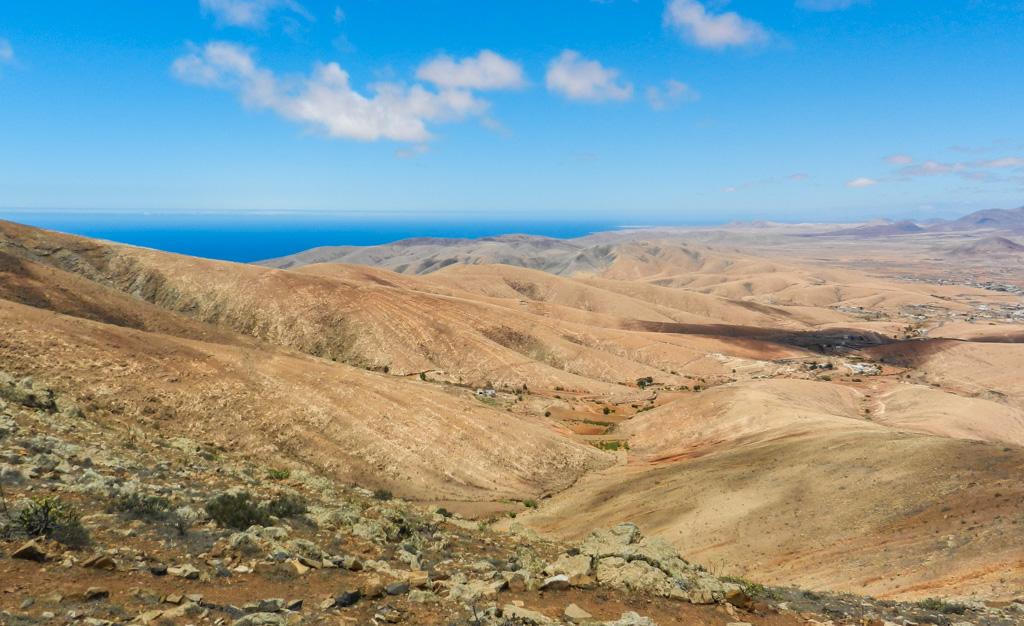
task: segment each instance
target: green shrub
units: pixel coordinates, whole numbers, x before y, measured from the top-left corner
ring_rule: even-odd
[[[551,416],[551,412],[549,411],[545,411],[544,415],[545,417],[549,417]]]
[[[267,470],[267,478],[271,480],[284,480],[290,478],[290,471],[286,469],[276,469],[272,468]]]
[[[46,536],[50,540],[57,541],[75,550],[87,546],[89,541],[88,533],[80,522],[81,514],[75,506],[56,497],[32,498],[19,512],[12,525],[15,529],[30,537]]]
[[[223,493],[211,500],[205,507],[207,514],[221,526],[243,530],[253,525],[266,526],[269,522],[269,515],[267,511],[259,507],[251,500],[251,496],[247,491],[235,494]]]
[[[154,522],[166,519],[171,509],[171,502],[166,498],[155,496],[141,495],[137,492],[133,492],[119,496],[113,501],[108,509],[112,512],[124,513],[127,518]]]
[[[301,497],[289,495],[283,495],[271,501],[266,508],[267,513],[275,517],[282,518],[294,517],[308,513],[308,508],[305,502]]]
[[[378,489],[373,492],[373,497],[378,500],[383,501],[388,501],[392,499],[393,495],[391,491],[386,489]]]
[[[945,614],[954,614],[961,615],[967,612],[967,606],[954,602],[950,602],[940,598],[934,597],[930,597],[915,603],[917,607],[927,610],[936,611]]]

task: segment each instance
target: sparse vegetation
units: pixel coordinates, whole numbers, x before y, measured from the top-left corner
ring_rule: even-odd
[[[89,542],[88,533],[82,525],[80,512],[74,505],[57,497],[36,497],[29,500],[21,509],[15,517],[12,524],[13,529],[30,538],[44,536],[74,549],[84,548]]]
[[[380,488],[373,491],[373,496],[376,500],[383,501],[389,501],[394,497],[391,491],[386,489]]]
[[[301,497],[293,495],[282,495],[268,503],[266,509],[269,515],[279,518],[297,517],[308,512],[308,508],[305,502]]]
[[[206,506],[206,511],[210,518],[217,522],[220,526],[242,530],[254,525],[266,526],[269,522],[269,513],[251,500],[251,495],[248,491],[236,493],[223,493],[212,499]]]
[[[915,603],[917,607],[927,610],[936,611],[945,614],[963,615],[967,611],[967,607],[962,604],[935,597],[930,597]]]
[[[272,468],[267,470],[267,478],[271,480],[284,480],[289,478],[291,474],[289,470],[285,469],[276,469]]]
[[[166,520],[171,511],[171,503],[169,499],[158,496],[144,495],[134,491],[121,495],[114,499],[108,507],[108,511],[123,513],[126,518],[154,522]]]

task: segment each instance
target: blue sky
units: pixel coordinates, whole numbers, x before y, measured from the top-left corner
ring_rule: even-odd
[[[464,212],[469,215],[612,219],[625,224],[725,222],[734,219],[806,220],[953,216],[983,208],[1012,208],[1024,204],[1024,1],[786,0],[492,0],[480,2],[433,0],[184,0],[107,2],[7,2],[0,4],[0,218],[4,208]]]

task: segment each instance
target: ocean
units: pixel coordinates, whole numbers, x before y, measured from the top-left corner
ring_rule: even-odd
[[[104,211],[12,210],[0,209],[0,219],[57,231],[199,257],[239,262],[250,262],[294,254],[314,247],[350,245],[361,246],[377,245],[415,237],[476,238],[516,233],[562,238],[574,238],[621,227],[612,221],[523,218],[509,217],[484,219],[460,214],[443,215],[358,213],[271,212]]]

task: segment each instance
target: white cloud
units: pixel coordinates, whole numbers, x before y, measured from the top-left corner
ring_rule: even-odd
[[[294,0],[200,0],[200,6],[204,14],[209,13],[213,14],[218,24],[229,26],[236,26],[254,28],[263,28],[266,24],[267,16],[271,11],[282,8],[298,14],[311,21],[315,20],[313,16],[300,4]]]
[[[846,183],[846,186],[852,188],[864,188],[873,186],[877,185],[880,181],[864,177],[860,177],[850,181]]]
[[[12,47],[8,40],[4,38],[0,38],[0,63],[10,63],[14,61],[14,52]]]
[[[759,23],[742,17],[733,11],[716,15],[709,14],[705,6],[696,0],[671,0],[666,7],[664,15],[664,23],[678,29],[683,37],[702,47],[722,49],[728,46],[745,46],[764,42],[769,39],[769,34]]]
[[[844,10],[858,4],[867,4],[869,0],[797,0],[796,6],[803,9],[825,12],[832,11]]]
[[[482,50],[477,57],[468,57],[457,61],[449,56],[442,54],[420,66],[416,73],[418,79],[430,82],[441,88],[465,88],[481,90],[512,89],[521,88],[526,84],[523,75],[523,70],[521,66],[489,50]]]
[[[395,158],[407,159],[412,158],[416,156],[430,152],[431,150],[430,146],[424,144],[420,144],[408,149],[400,149],[395,152]]]
[[[798,180],[796,181],[808,179],[810,177],[806,174],[800,173],[798,173],[787,176],[787,179],[792,180]]]
[[[685,101],[694,101],[700,99],[700,94],[694,90],[688,85],[680,81],[673,79],[667,79],[664,84],[664,88],[652,86],[646,90],[646,96],[651,107],[656,110],[664,110],[672,106],[677,103]]]
[[[620,72],[614,69],[606,69],[599,62],[582,58],[578,52],[571,50],[564,50],[561,55],[549,62],[546,77],[546,84],[549,91],[559,93],[571,100],[595,102],[610,100],[624,101],[631,99],[633,91],[632,83],[617,84]]]
[[[310,76],[279,78],[270,70],[258,66],[247,49],[229,42],[211,42],[202,49],[178,58],[172,65],[172,72],[184,82],[236,91],[247,107],[271,110],[288,120],[307,124],[331,137],[371,141],[381,139],[421,142],[432,138],[426,127],[427,122],[452,121],[483,113],[490,105],[466,90],[443,89],[435,93],[418,84],[410,87],[392,83],[378,83],[368,88],[375,94],[369,97],[354,91],[349,83],[349,75],[337,63],[317,64]]]
[[[903,153],[888,156],[883,158],[884,162],[890,165],[908,165],[914,163],[915,159],[911,155]]]
[[[336,5],[333,18],[336,24],[341,24],[345,20],[346,16],[345,12],[340,8],[342,7]]]
[[[941,163],[933,161],[926,161],[920,164],[900,169],[898,173],[909,176],[928,176],[968,170],[1009,167],[1024,167],[1024,158],[1004,157],[999,159],[986,160],[980,159],[969,162]]]

